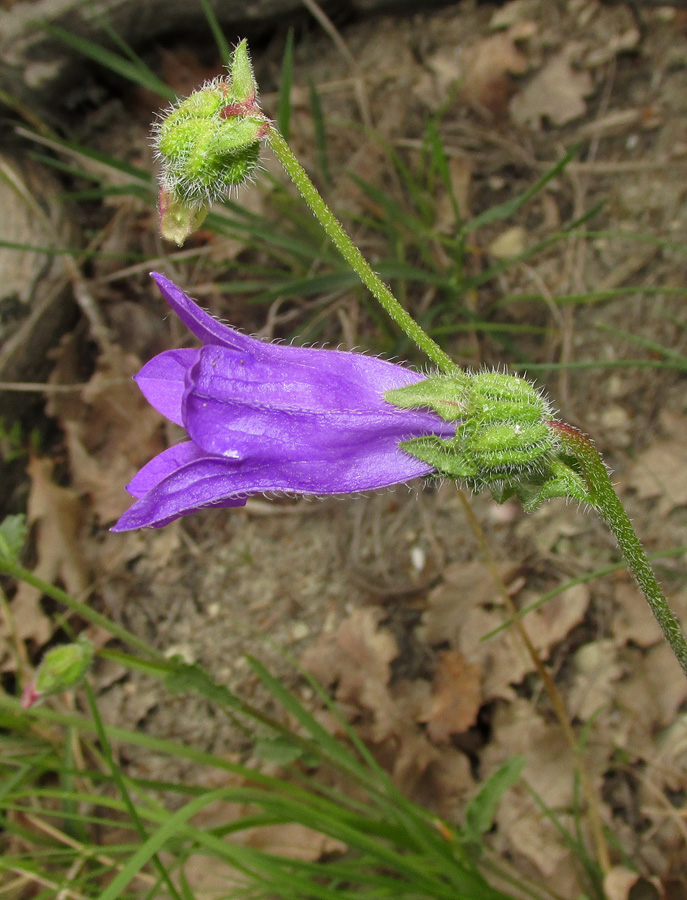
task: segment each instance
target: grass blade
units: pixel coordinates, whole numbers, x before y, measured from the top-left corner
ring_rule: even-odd
[[[579,149],[579,145],[574,145],[564,155],[561,159],[538,180],[521,194],[501,204],[491,207],[469,221],[463,224],[462,229],[463,234],[467,234],[485,225],[491,224],[509,218],[545,187],[548,183],[565,169],[568,164],[577,154]]]
[[[47,32],[65,43],[74,50],[130,81],[143,87],[168,100],[175,101],[177,97],[176,92],[164,82],[150,69],[141,62],[135,63],[125,57],[111,51],[99,44],[90,40],[76,35],[53,24],[43,23],[42,26]]]
[[[224,66],[229,67],[232,56],[232,50],[228,43],[211,4],[208,0],[201,0],[202,9],[211,31],[216,44],[220,58]]]
[[[318,164],[325,185],[331,186],[332,182],[330,169],[325,122],[319,94],[314,80],[311,75],[308,75],[308,83],[310,107],[314,129]]]
[[[282,63],[277,118],[278,127],[284,137],[288,142],[290,131],[291,103],[291,93],[293,78],[294,34],[293,28],[288,28]]]

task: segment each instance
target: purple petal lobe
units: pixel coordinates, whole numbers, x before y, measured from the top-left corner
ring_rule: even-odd
[[[167,302],[193,334],[206,344],[215,344],[242,349],[249,347],[252,343],[261,343],[220,323],[203,310],[172,282],[159,273],[150,273]]]
[[[344,456],[338,455],[324,465],[314,466],[308,461],[266,459],[246,461],[203,457],[181,466],[153,487],[121,517],[112,530],[122,531],[143,527],[160,527],[185,514],[207,507],[244,505],[246,495],[273,491],[310,494],[335,494],[377,489],[431,473],[431,467],[398,449],[396,441],[381,438]]]
[[[198,355],[198,349],[176,349],[161,353],[145,364],[135,377],[136,382],[149,403],[164,416],[179,425],[183,425],[181,410],[185,376],[187,371]]]
[[[171,307],[204,345],[200,350],[174,350],[156,356],[138,373],[137,382],[152,405],[171,420],[185,426],[191,441],[167,449],[141,469],[127,488],[137,500],[112,529],[122,531],[142,527],[160,527],[187,513],[206,507],[241,506],[251,494],[277,491],[301,494],[333,494],[375,490],[431,473],[432,468],[399,448],[404,439],[426,435],[453,438],[457,426],[429,411],[399,409],[384,401],[384,391],[419,382],[423,376],[400,366],[360,354],[270,344],[242,335],[216,321],[166,278],[152,274]]]
[[[133,496],[139,498],[143,496],[165,478],[181,467],[200,458],[207,456],[197,445],[190,441],[172,446],[149,461],[134,477],[126,489]]]
[[[143,527],[161,527],[184,515],[203,508],[220,507],[235,507],[245,505],[245,498],[231,496],[226,491],[230,463],[205,457],[184,465],[170,474],[149,491],[123,514],[111,530],[117,532],[131,530]]]

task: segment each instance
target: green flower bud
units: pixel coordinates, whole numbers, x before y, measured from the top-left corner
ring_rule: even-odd
[[[257,96],[257,88],[246,40],[244,39],[236,46],[230,65],[230,76],[236,101],[245,104],[255,104]]]
[[[242,41],[236,48],[229,68],[231,76],[214,79],[167,111],[153,129],[153,142],[161,164],[160,219],[163,236],[181,243],[200,223],[214,203],[250,178],[258,162],[261,141],[269,127],[269,123],[257,104],[257,91],[246,43]]]
[[[48,696],[72,689],[78,685],[87,673],[93,656],[93,646],[87,638],[80,636],[75,643],[58,646],[47,652],[40,664],[34,682],[25,688],[22,694],[22,707],[26,709]]]

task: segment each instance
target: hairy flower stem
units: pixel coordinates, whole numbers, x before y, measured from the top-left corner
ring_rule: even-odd
[[[592,506],[605,522],[613,534],[634,576],[680,665],[687,676],[687,642],[680,625],[661,588],[627,514],[614,489],[604,462],[589,438],[573,426],[559,422],[551,422],[550,426],[555,430],[563,446],[579,463],[586,478],[592,499]]]
[[[307,204],[341,254],[389,315],[414,343],[446,374],[453,374],[462,370],[423,330],[400,304],[389,289],[374,271],[326,204],[307,174],[274,124],[270,123],[266,138],[287,174],[292,180]]]

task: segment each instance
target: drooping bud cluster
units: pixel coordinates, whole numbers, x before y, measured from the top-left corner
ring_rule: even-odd
[[[431,436],[411,439],[402,443],[403,449],[431,465],[439,472],[450,477],[464,480],[471,489],[478,491],[488,487],[500,502],[515,494],[529,510],[553,496],[572,496],[581,500],[587,500],[587,489],[583,479],[561,455],[557,433],[551,426],[553,411],[548,400],[527,379],[499,372],[433,376],[418,384],[387,392],[384,398],[394,405],[404,408],[430,407],[447,420],[458,422],[455,437],[447,439]]]
[[[212,80],[167,111],[153,129],[153,143],[161,163],[159,207],[160,213],[160,228],[163,236],[180,244],[201,224],[212,204],[243,183],[250,177],[258,162],[260,142],[269,125],[257,102],[257,91],[246,42],[242,41],[235,49],[229,68],[229,76]]]

